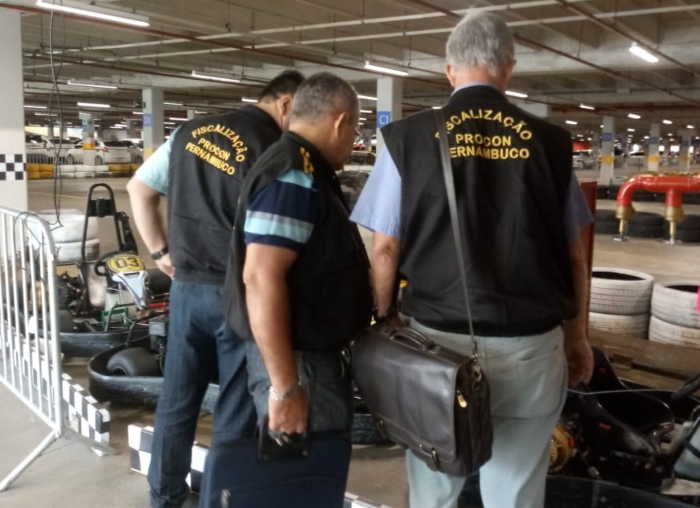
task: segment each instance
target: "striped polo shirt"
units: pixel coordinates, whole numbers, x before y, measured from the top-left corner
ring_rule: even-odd
[[[291,169],[256,192],[248,201],[244,231],[246,244],[255,243],[283,247],[299,252],[310,239],[318,214],[318,203],[317,190],[313,178],[301,170]]]

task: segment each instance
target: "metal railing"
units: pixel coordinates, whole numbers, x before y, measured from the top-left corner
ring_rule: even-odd
[[[56,284],[55,248],[49,226],[45,221],[27,212],[20,212],[0,207],[0,382],[4,385],[50,427],[50,433],[0,484],[0,492],[5,490],[56,440],[63,435],[64,425],[61,391],[61,362],[57,313],[58,309]]]

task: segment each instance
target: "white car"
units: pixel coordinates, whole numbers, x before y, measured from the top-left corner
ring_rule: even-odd
[[[47,142],[40,135],[25,133],[25,149],[27,157],[27,161],[30,163],[37,163],[46,162],[49,157],[49,152]]]
[[[121,141],[116,140],[112,141],[96,140],[96,144],[95,166],[100,166],[106,164],[131,164],[131,154],[128,147]],[[75,164],[83,164],[84,158],[84,153],[81,142],[76,144],[66,155],[66,163],[70,165]]]
[[[596,163],[596,159],[592,156],[590,152],[582,150],[575,150],[573,153],[573,168],[579,170],[590,169],[594,168]]]
[[[120,140],[127,146],[131,155],[131,162],[139,165],[143,163],[143,140],[136,138],[129,138]]]

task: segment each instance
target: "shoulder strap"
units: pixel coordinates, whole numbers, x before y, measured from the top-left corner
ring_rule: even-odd
[[[466,274],[465,259],[463,249],[463,243],[459,227],[459,218],[457,206],[453,172],[448,145],[446,125],[442,108],[435,110],[435,114],[439,138],[441,161],[447,194],[449,208],[450,212],[452,229],[455,243],[460,277],[465,299],[470,333],[473,344],[473,357],[477,359],[477,347],[474,332]]]

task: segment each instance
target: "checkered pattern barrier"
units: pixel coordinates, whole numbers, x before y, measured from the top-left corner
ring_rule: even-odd
[[[72,378],[68,374],[62,373],[62,394],[65,414],[71,424],[75,426],[74,430],[84,437],[101,444],[110,445],[110,413],[88,393],[81,385],[74,383]]]
[[[23,154],[0,154],[0,181],[10,181],[25,180],[25,158]]]
[[[129,425],[128,430],[128,439],[130,451],[130,466],[133,471],[146,475],[150,464],[153,433],[153,428],[139,425]],[[192,461],[190,473],[187,478],[187,482],[193,492],[199,492],[208,448],[195,442],[192,451]],[[389,508],[388,506],[375,504],[352,494],[346,493],[344,508]]]

